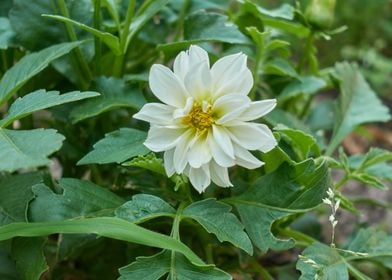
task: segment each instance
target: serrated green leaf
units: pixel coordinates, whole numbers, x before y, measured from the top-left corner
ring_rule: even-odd
[[[7,171],[11,172],[23,168],[30,168],[45,165],[49,163],[48,156],[60,148],[65,137],[60,134],[58,134],[56,130],[50,129],[18,130],[11,130],[0,128],[0,158],[8,160],[0,160],[0,171]]]
[[[140,109],[146,102],[146,101],[141,92],[137,89],[126,84],[124,80],[112,77],[98,77],[94,85],[95,90],[101,93],[101,96],[81,103],[73,108],[70,114],[71,119],[74,124],[85,119],[93,117],[105,112],[121,107]]]
[[[315,207],[320,204],[325,195],[326,190],[331,186],[327,163],[324,161],[317,163],[311,159],[299,163],[290,165],[286,163],[282,164],[277,170],[273,172],[261,177],[242,194],[236,197],[225,199],[226,202],[235,205],[238,211],[245,228],[254,244],[263,252],[270,248],[277,250],[287,249],[293,246],[295,242],[291,239],[287,240],[278,240],[271,232],[271,227],[273,222],[282,217],[295,213],[305,212]]]
[[[252,256],[253,252],[253,248],[248,236],[244,231],[244,227],[234,214],[230,213],[231,207],[223,202],[218,202],[214,199],[207,199],[205,200],[196,202],[186,207],[182,213],[184,217],[190,218],[196,221],[204,227],[207,232],[215,234],[218,239],[222,242],[227,241],[231,243],[237,247],[242,249]]]
[[[41,173],[26,173],[22,174],[5,176],[0,176],[0,226],[3,225],[14,222],[22,222],[27,221],[27,213],[28,205],[29,201],[33,199],[34,196],[31,187],[36,184],[43,182],[43,177]]]
[[[144,169],[149,170],[161,175],[166,176],[166,173],[162,159],[157,157],[154,153],[149,153],[145,155],[141,155],[131,160],[132,161],[125,162],[121,165],[126,166],[132,166],[139,167]]]
[[[284,102],[291,98],[295,97],[302,94],[308,95],[312,95],[314,94],[326,86],[327,84],[323,79],[313,76],[303,76],[305,77],[300,77],[287,85],[283,90],[279,96],[278,99],[280,102]]]
[[[218,269],[213,265],[196,266],[190,262],[180,254],[171,254],[171,252],[163,251],[155,255],[148,257],[138,257],[135,262],[119,269],[121,277],[118,280],[132,280],[136,279],[151,280],[157,280],[169,272],[167,279],[170,280],[188,280],[192,279],[205,280],[229,280],[233,277]]]
[[[98,217],[100,218],[78,219],[52,222],[36,223],[13,223],[0,227],[0,241],[7,240],[18,236],[23,237],[29,237],[44,236],[56,233],[81,234],[95,234],[106,237],[154,247],[175,251],[181,253],[187,257],[190,261],[196,265],[204,265],[203,261],[187,247],[183,243],[163,234],[157,233],[134,224],[118,218],[108,217]]]
[[[381,189],[385,190],[388,189],[383,183],[382,181],[377,178],[377,177],[370,174],[364,173],[359,173],[361,174],[357,174],[353,175],[353,179],[355,179],[365,184]]]
[[[37,91],[28,94],[15,100],[10,107],[7,115],[4,119],[0,121],[0,127],[6,127],[14,121],[20,119],[29,115],[36,111],[56,106],[62,104],[76,101],[97,96],[100,94],[96,92],[84,92],[76,91],[65,93],[60,95],[58,91],[37,90]]]
[[[341,92],[338,99],[338,103],[336,109],[336,120],[333,132],[332,139],[326,152],[327,155],[331,155],[342,140],[358,125],[371,122],[384,122],[390,120],[391,118],[388,108],[381,103],[376,94],[370,87],[358,69],[357,65],[346,63],[340,63],[335,65],[335,74],[340,83],[340,88]]]
[[[297,264],[296,268],[301,271],[301,275],[300,280],[308,280],[321,279],[325,280],[330,279],[349,280],[349,277],[346,265],[344,259],[340,256],[336,250],[326,245],[319,243],[315,243],[304,250],[302,254],[305,258],[300,258]],[[312,261],[316,264],[308,263]]]
[[[42,238],[14,238],[12,242],[12,249],[11,254],[16,263],[16,266],[20,275],[22,279],[27,280],[39,280],[44,272],[49,269],[45,257],[43,253],[43,247],[46,239]]]
[[[143,144],[146,138],[146,133],[142,131],[130,128],[120,128],[122,129],[106,134],[104,139],[102,139],[95,144],[94,145],[94,150],[90,152],[80,160],[77,164],[79,165],[95,163],[102,164],[117,162],[115,163],[121,163],[134,156],[147,154],[149,151]]]
[[[107,32],[104,32],[91,27],[79,22],[66,17],[61,16],[57,15],[42,14],[42,16],[48,18],[57,20],[65,23],[69,23],[74,25],[90,33],[98,38],[104,43],[112,50],[115,55],[120,55],[122,54],[122,50],[120,48],[119,38]]]
[[[81,42],[73,42],[69,43],[64,43],[56,45],[51,46],[38,52],[26,55],[5,73],[2,78],[0,82],[0,105],[7,101],[7,100],[31,78],[40,72],[50,64],[54,60],[68,53],[73,49],[81,44]]]
[[[124,219],[135,223],[139,223],[158,217],[165,216],[174,217],[175,213],[176,213],[175,209],[162,199],[158,197],[152,195],[144,194],[137,194],[132,197],[132,200],[125,203],[116,209],[115,213],[116,217]]]
[[[358,170],[365,170],[370,167],[384,162],[392,161],[392,152],[383,149],[377,148],[372,148],[364,155],[357,155],[351,156],[348,160],[348,164],[350,168]]]
[[[108,190],[98,186],[90,182],[69,178],[64,178],[59,181],[59,185],[63,190],[62,194],[56,194],[44,184],[36,184],[32,189],[35,195],[34,199],[30,204],[29,216],[31,220],[35,222],[52,221],[59,221],[72,218],[83,217],[91,217],[103,215],[111,215],[117,207],[124,203],[124,200]]]

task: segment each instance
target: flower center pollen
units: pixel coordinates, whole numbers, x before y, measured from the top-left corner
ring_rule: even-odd
[[[197,103],[195,103],[189,113],[183,120],[185,124],[189,125],[194,128],[196,128],[197,132],[204,132],[205,130],[210,128],[214,121],[214,118],[212,117],[211,110],[211,106],[207,106],[209,107],[204,111],[203,112],[202,106]]]

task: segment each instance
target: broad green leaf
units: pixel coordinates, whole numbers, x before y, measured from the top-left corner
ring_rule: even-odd
[[[9,48],[9,47],[13,45],[15,34],[12,29],[10,25],[9,19],[5,17],[0,17],[0,49],[5,50]]]
[[[253,248],[248,236],[244,231],[244,227],[234,214],[230,213],[231,207],[223,202],[218,202],[214,199],[207,199],[205,200],[196,202],[186,207],[182,213],[182,216],[193,219],[203,226],[208,233],[213,233],[221,242],[228,241],[237,247],[242,249],[252,256],[253,252]]]
[[[320,130],[332,130],[333,127],[335,123],[335,116],[334,112],[335,106],[335,101],[331,100],[324,100],[319,103],[316,103],[314,107],[311,111],[306,121],[307,125],[314,131],[316,132]]]
[[[296,268],[301,271],[302,275],[299,279],[302,280],[311,280],[318,279],[327,280],[331,279],[348,280],[349,278],[347,267],[343,258],[339,254],[336,250],[326,245],[319,243],[315,243],[305,249],[302,254],[305,257],[300,259],[297,263]],[[315,264],[310,263],[313,261]]]
[[[56,130],[50,129],[18,130],[9,130],[0,128],[0,158],[5,160],[0,160],[0,171],[7,171],[11,172],[23,168],[30,168],[45,165],[49,163],[48,156],[60,148],[64,139],[62,135],[57,133]]]
[[[304,77],[300,77],[287,85],[283,90],[279,96],[278,98],[280,102],[284,102],[291,98],[295,97],[302,94],[308,95],[312,95],[314,94],[323,88],[327,85],[325,81],[323,79],[313,76],[306,76]]]
[[[281,240],[276,238],[271,232],[272,223],[279,218],[295,213],[301,213],[313,208],[320,204],[325,195],[326,191],[331,185],[326,161],[315,162],[312,158],[300,163],[291,165],[284,163],[275,171],[261,177],[254,183],[242,194],[236,197],[230,198],[223,200],[236,206],[246,230],[254,244],[263,252],[270,248],[276,250],[288,249],[294,245],[294,240]]]
[[[174,217],[176,212],[175,209],[162,199],[156,196],[145,194],[137,194],[132,197],[132,200],[129,201],[117,208],[115,212],[116,217],[124,219],[135,223],[139,223],[158,217],[163,216],[167,216]]]
[[[143,2],[143,3],[136,13],[132,21],[129,32],[126,42],[125,50],[128,48],[129,44],[134,37],[152,17],[168,4],[170,0],[147,0]]]
[[[320,150],[314,137],[299,130],[290,129],[286,127],[282,126],[278,126],[274,128],[281,134],[283,139],[289,143],[291,147],[295,152],[297,156],[297,161],[303,161],[310,157],[317,157],[321,155]]]
[[[54,221],[59,221],[72,218],[87,217],[85,216],[92,217],[102,215],[109,215],[113,213],[114,209],[121,205],[124,201],[124,200],[108,190],[98,186],[90,182],[69,178],[64,178],[59,181],[59,185],[63,190],[62,194],[55,194],[50,188],[43,184],[38,184],[32,187],[35,196],[34,200],[30,203],[29,216],[31,220],[35,222]]]
[[[260,13],[261,14],[271,17],[276,18],[281,18],[289,20],[292,20],[294,17],[294,9],[291,5],[284,3],[286,4],[282,4],[281,6],[277,8],[272,10],[268,10],[259,5],[260,6],[256,6],[257,9]],[[251,3],[250,1],[246,1],[246,2]]]
[[[14,259],[13,261],[10,254],[11,248],[11,240],[8,241],[6,241],[0,242],[0,279],[11,280],[20,280],[20,276],[19,278],[18,273]]]
[[[54,60],[68,53],[77,46],[81,44],[80,42],[74,42],[70,43],[64,43],[52,46],[35,53],[33,53],[26,55],[5,73],[0,82],[0,105],[5,102],[31,78],[40,72],[50,64]]]
[[[14,222],[22,222],[27,221],[27,213],[28,205],[29,201],[33,199],[34,196],[31,187],[35,184],[41,183],[43,180],[42,173],[26,173],[22,174],[5,176],[0,176],[0,226],[3,225]]]
[[[290,63],[286,60],[280,58],[276,58],[270,61],[269,61],[263,65],[263,70],[264,74],[272,74],[282,76],[287,76],[296,78],[298,75],[296,71]]]
[[[278,109],[275,109],[267,115],[263,117],[264,119],[272,125],[275,126],[279,124],[282,124],[290,128],[298,130],[301,130],[308,134],[312,134],[310,128],[303,122],[295,116],[292,114],[281,109],[277,108]]]
[[[390,120],[391,118],[388,108],[382,104],[374,91],[370,87],[358,69],[357,65],[346,63],[340,63],[335,65],[335,75],[340,84],[340,93],[336,110],[336,119],[332,137],[332,139],[326,152],[327,155],[331,155],[342,140],[358,125],[371,122],[384,122]]]
[[[106,134],[104,139],[102,139],[95,144],[94,145],[94,150],[90,152],[80,160],[77,164],[79,165],[95,163],[101,164],[117,162],[115,163],[121,163],[134,156],[147,154],[149,151],[143,144],[146,138],[146,134],[145,132],[130,128],[120,128],[122,129]]]
[[[96,81],[94,88],[97,91],[101,93],[101,96],[81,103],[74,107],[70,115],[72,122],[75,123],[88,118],[96,116],[104,112],[121,107],[140,109],[146,102],[146,101],[141,92],[137,89],[126,84],[124,80],[112,77],[99,77]]]
[[[132,280],[136,279],[151,280],[158,280],[167,273],[169,273],[167,280],[189,280],[193,279],[202,280],[229,280],[233,278],[226,273],[218,269],[213,265],[196,266],[190,262],[180,254],[167,251],[163,251],[155,255],[148,257],[138,257],[135,262],[119,269],[121,277],[118,280]]]
[[[13,121],[18,120],[31,114],[36,111],[56,106],[62,104],[76,101],[97,96],[100,94],[96,92],[85,92],[75,91],[63,94],[60,95],[58,91],[37,90],[37,91],[28,94],[15,100],[10,107],[7,115],[4,119],[0,121],[0,127],[5,127],[12,123]]]
[[[22,279],[27,280],[39,280],[41,275],[49,268],[42,250],[46,239],[42,238],[22,238],[18,237],[13,239],[12,244],[12,249],[11,254],[16,263],[16,266],[20,275]]]
[[[54,19],[63,22],[72,24],[90,33],[98,38],[104,43],[112,50],[115,55],[120,55],[122,52],[120,48],[119,38],[115,36],[110,33],[101,31],[74,20],[62,16],[56,15],[52,15],[44,14],[41,16],[48,18]]]
[[[274,171],[284,162],[292,163],[296,163],[291,159],[287,153],[283,151],[281,147],[277,146],[275,148],[270,151],[266,153],[262,153],[260,156],[261,156],[262,161],[267,163],[264,167],[266,173],[270,173]]]
[[[168,236],[154,232],[139,226],[121,219],[112,217],[98,217],[100,218],[80,219],[39,223],[13,223],[0,227],[0,241],[7,240],[16,237],[29,237],[44,236],[57,233],[80,234],[95,234],[106,237],[116,239],[148,246],[160,248],[175,251],[181,253],[187,257],[190,261],[196,265],[204,265],[204,262],[184,244]]]

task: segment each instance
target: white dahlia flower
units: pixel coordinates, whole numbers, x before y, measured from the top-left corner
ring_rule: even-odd
[[[277,145],[276,141],[270,129],[264,124],[249,122],[268,114],[276,105],[276,99],[270,99],[253,102],[247,96],[253,85],[252,73],[247,67],[247,56],[241,53],[226,56],[220,59],[210,68],[208,53],[198,46],[191,46],[188,52],[183,51],[175,58],[173,70],[159,64],[154,64],[150,70],[149,85],[154,95],[165,104],[148,102],[133,118],[149,122],[151,126],[144,144],[151,150],[155,152],[164,152],[164,164],[168,176],[172,176],[175,172],[189,177],[191,183],[197,191],[202,192],[210,185],[211,180],[217,185],[223,187],[232,186],[228,174],[228,167],[239,165],[252,170],[265,164],[251,154],[249,150],[269,151]]]

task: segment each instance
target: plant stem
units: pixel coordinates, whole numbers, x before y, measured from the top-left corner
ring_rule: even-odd
[[[279,232],[280,233],[291,237],[299,241],[301,241],[308,245],[308,246],[312,244],[313,243],[318,242],[315,239],[303,233],[286,227],[287,228],[280,229]]]
[[[258,273],[261,278],[261,279],[268,280],[272,280],[274,279],[270,273],[261,265],[256,260],[252,258],[252,261],[251,266],[254,271]]]
[[[190,0],[184,0],[181,10],[179,14],[179,17],[175,34],[173,38],[173,42],[176,42],[183,38],[183,33],[185,17],[187,13],[188,7],[189,9]]]
[[[174,219],[171,233],[171,237],[172,237],[177,240],[180,241],[179,227],[182,217],[182,212],[186,205],[186,203],[185,202],[181,202],[178,208]],[[171,264],[170,275],[170,279],[177,279],[175,267],[176,255],[175,257],[176,252],[172,250],[171,255]]]
[[[346,175],[341,178],[336,184],[335,182],[334,190],[338,190],[340,188],[347,182],[352,178],[350,176],[346,174]]]
[[[80,47],[76,47],[73,52],[75,56],[77,62],[80,68],[79,69],[82,75],[81,74],[82,80],[82,85],[83,89],[87,89],[90,82],[92,78],[92,75],[89,67],[80,49]],[[64,0],[57,0],[58,5],[61,15],[67,18],[70,18],[69,12]],[[63,23],[65,24],[68,36],[71,41],[78,41],[75,31],[71,23]]]
[[[130,0],[130,2],[127,9],[127,12],[124,24],[122,31],[120,35],[120,45],[121,55],[117,56],[114,63],[114,75],[118,77],[121,77],[123,73],[124,65],[124,61],[126,54],[129,42],[128,41],[128,37],[133,17],[136,4],[136,0]]]
[[[98,37],[94,36],[95,54],[95,59],[94,57],[95,65],[95,71],[97,75],[99,75],[101,71],[100,72],[100,67],[102,52],[102,43],[100,39]],[[98,30],[100,30],[101,26],[101,0],[94,0],[94,28]]]
[[[350,273],[355,279],[360,280],[367,280],[368,278],[364,276],[362,272],[361,272],[353,266],[347,262],[345,262],[346,265]]]
[[[253,72],[253,78],[254,82],[253,87],[249,95],[252,100],[254,100],[256,96],[256,92],[259,81],[259,71],[260,65],[263,60],[262,59],[264,52],[264,44],[263,46],[257,45],[256,55],[255,62],[255,66]]]

